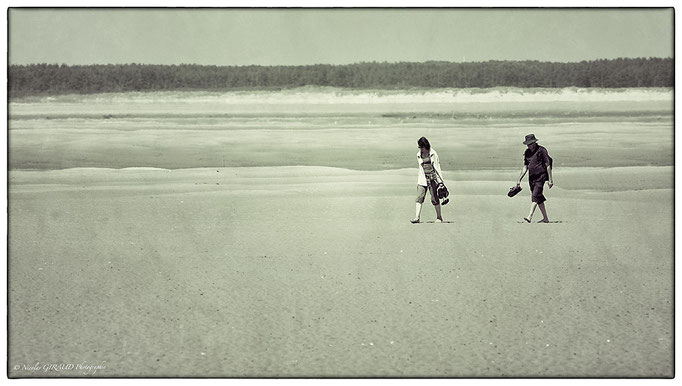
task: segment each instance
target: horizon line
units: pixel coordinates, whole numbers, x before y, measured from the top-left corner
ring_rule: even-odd
[[[329,63],[295,64],[212,64],[190,63],[151,63],[135,62],[101,63],[72,64],[52,62],[8,63],[8,67],[17,66],[53,65],[70,67],[81,66],[133,65],[166,66],[194,66],[217,67],[295,67],[318,66],[347,66],[365,64],[423,64],[436,63],[459,64],[471,64],[495,62],[531,62],[557,64],[574,64],[586,62],[611,61],[624,60],[635,60],[639,59],[648,60],[656,59],[665,60],[672,60],[675,58],[668,56],[669,57],[648,56],[650,57],[637,56],[639,57],[625,57],[609,58],[587,59],[576,61],[546,61],[534,59],[493,59],[477,61],[454,61],[440,60],[412,61],[365,61],[335,64]]]

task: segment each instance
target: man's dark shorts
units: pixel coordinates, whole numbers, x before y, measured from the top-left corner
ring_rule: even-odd
[[[546,174],[542,175],[529,177],[529,182],[531,193],[531,201],[541,205],[543,203],[547,200],[543,194],[544,182],[548,180]]]

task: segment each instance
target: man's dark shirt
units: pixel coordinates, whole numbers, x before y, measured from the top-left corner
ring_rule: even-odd
[[[548,180],[547,170],[547,166],[550,165],[550,162],[547,150],[543,147],[538,145],[538,146],[535,152],[533,152],[529,149],[526,149],[524,156],[524,163],[528,168],[529,174],[529,178],[533,180],[539,179]]]

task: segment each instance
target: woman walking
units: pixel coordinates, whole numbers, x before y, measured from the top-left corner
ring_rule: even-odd
[[[442,178],[442,174],[438,156],[435,150],[431,148],[429,141],[425,137],[421,137],[418,141],[419,152],[417,153],[418,171],[416,210],[415,218],[410,221],[413,223],[419,223],[422,206],[426,195],[427,189],[430,193],[431,197],[431,202],[435,209],[437,217],[436,222],[442,224],[441,206],[437,195],[438,177]]]

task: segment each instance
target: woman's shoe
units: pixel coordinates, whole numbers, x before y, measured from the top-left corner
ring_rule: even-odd
[[[420,221],[420,219],[419,218],[415,218],[409,221],[414,224],[416,223],[419,223]]]

